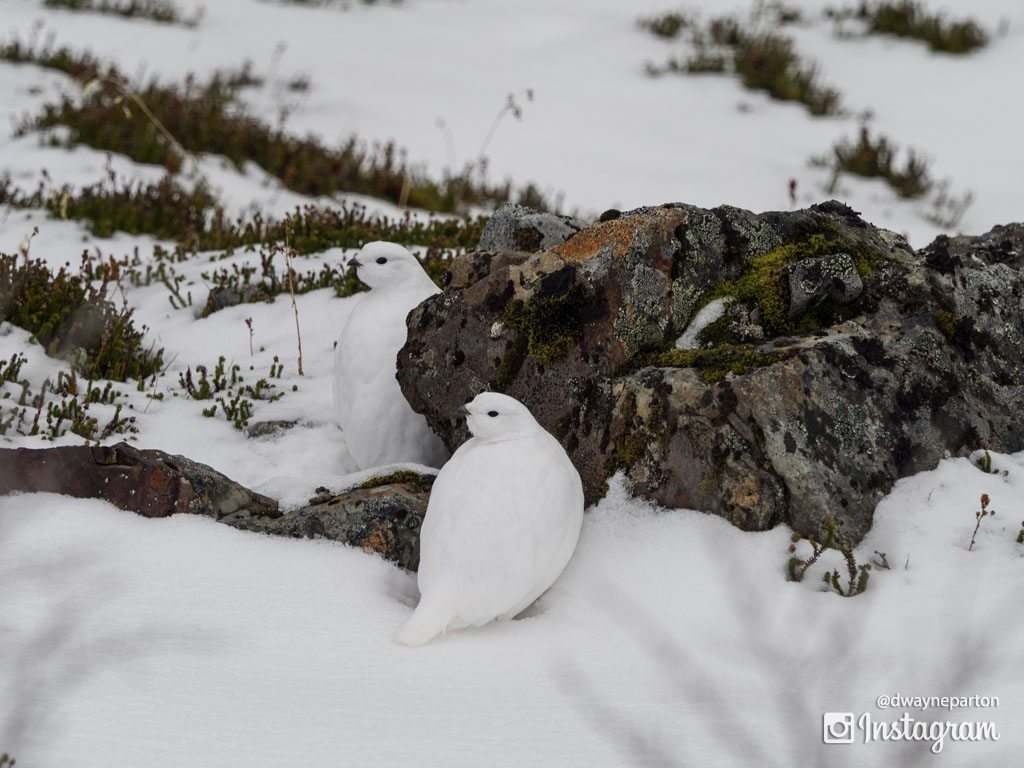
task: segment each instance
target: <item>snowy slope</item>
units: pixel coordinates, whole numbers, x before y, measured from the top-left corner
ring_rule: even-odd
[[[99,503],[43,495],[0,498],[0,747],[26,766],[509,765],[1017,765],[1024,694],[1019,591],[1024,571],[1024,545],[1017,544],[1024,479],[1024,455],[994,457],[1008,476],[986,475],[962,459],[901,482],[879,508],[875,527],[856,555],[861,563],[884,551],[892,568],[873,571],[867,593],[850,599],[820,592],[821,565],[800,585],[785,581],[789,531],[749,534],[698,512],[654,510],[617,488],[587,516],[577,557],[529,618],[450,637],[417,651],[390,642],[415,601],[413,579],[370,555],[326,542],[273,540],[224,528],[204,519],[143,520]],[[582,212],[676,200],[764,209],[786,208],[788,178],[799,179],[800,205],[821,199],[825,176],[806,161],[858,127],[853,117],[817,119],[715,77],[649,79],[642,68],[676,50],[634,27],[637,17],[672,8],[673,3],[599,0],[408,0],[399,6],[305,8],[255,0],[211,1],[195,30],[43,9],[36,0],[3,0],[3,19],[10,34],[92,49],[126,70],[175,80],[252,60],[269,85],[244,92],[252,110],[272,121],[284,102],[292,108],[288,127],[331,142],[355,132],[372,141],[393,138],[434,173],[472,160],[509,92],[523,105],[523,120],[504,119],[487,149],[492,177],[536,182]],[[330,409],[333,345],[350,303],[325,290],[298,296],[306,375],[298,376],[293,314],[287,298],[229,308],[198,320],[211,269],[258,263],[257,253],[206,254],[176,267],[195,303],[175,309],[161,283],[124,291],[151,340],[166,350],[167,372],[149,392],[116,385],[138,426],[134,444],[188,455],[292,505],[319,487],[350,484],[352,470]],[[978,197],[960,227],[969,233],[1024,216],[1020,100],[1012,97],[1024,59],[1024,8],[1015,0],[983,0],[969,11],[990,30],[1007,18],[1009,31],[977,54],[958,60],[894,39],[837,40],[808,0],[811,23],[787,30],[854,110],[872,109],[875,128],[934,157],[934,173]],[[55,183],[90,184],[105,176],[106,154],[80,147],[70,153],[9,135],[17,118],[75,84],[52,72],[0,63],[0,94],[11,119],[0,127],[0,173],[33,190],[44,167]],[[183,394],[177,376],[222,355],[254,381],[278,359],[285,365],[276,402],[257,402],[253,419],[297,422],[278,437],[251,439]],[[824,712],[866,713],[876,720],[994,721],[999,742],[951,743],[934,756],[926,743],[822,745]],[[155,245],[148,237],[94,238],[80,224],[0,209],[0,251],[13,252],[38,225],[30,253],[57,267],[93,247],[117,256]],[[205,157],[202,169],[232,211],[284,212],[302,200],[255,168],[241,174],[216,157]],[[878,182],[843,182],[840,193],[872,222],[908,233],[919,247],[937,233],[917,204],[898,201]],[[22,352],[33,388],[64,369],[18,328],[0,326],[0,359]],[[878,695],[999,696],[998,708],[878,710]],[[973,552],[967,552],[979,495],[988,492],[998,515],[983,521]],[[163,171],[114,156],[110,162],[120,174],[156,180]],[[281,82],[308,73],[313,86],[306,96],[285,95]],[[299,258],[303,271],[343,262],[345,252]],[[705,0],[688,5],[706,15],[749,6]],[[40,439],[8,434],[2,446],[41,446]],[[453,134],[451,155],[438,118]]]
[[[589,513],[574,563],[530,618],[452,635],[417,651],[395,645],[390,638],[410,612],[411,579],[375,557],[326,542],[279,540],[238,532],[200,518],[140,519],[95,502],[41,496],[0,499],[0,621],[1,741],[27,765],[133,766],[421,765],[425,766],[604,765],[1013,765],[1022,744],[1018,725],[1024,713],[1018,591],[1024,572],[1024,548],[1012,541],[1017,519],[1005,519],[1024,489],[1024,460],[996,457],[1012,470],[1008,481],[985,476],[963,459],[901,483],[880,508],[878,522],[859,556],[883,547],[894,569],[874,573],[867,593],[848,600],[813,587],[783,580],[787,531],[747,534],[700,513],[665,513],[626,499],[619,488]],[[999,742],[956,743],[947,739],[936,756],[928,743],[821,744],[821,714],[836,711],[895,721],[905,710],[918,721],[995,722]],[[876,709],[877,696],[998,696],[1000,707],[950,710]],[[982,530],[974,552],[967,552],[978,488],[988,489],[1000,514]]]
[[[288,128],[333,142],[354,133],[370,140],[394,139],[434,173],[473,161],[496,115],[511,92],[523,108],[522,121],[506,117],[486,151],[493,177],[535,182],[552,193],[563,193],[566,208],[589,212],[676,200],[707,206],[727,203],[756,210],[788,208],[787,180],[797,177],[801,204],[822,199],[828,174],[808,167],[809,156],[825,154],[837,139],[855,136],[858,114],[871,110],[874,129],[929,156],[936,179],[950,178],[953,193],[975,192],[976,200],[959,228],[973,235],[1021,217],[1024,199],[1012,169],[1024,169],[1024,149],[1018,141],[1021,101],[1012,97],[1024,62],[1024,7],[1016,0],[996,0],[944,6],[955,16],[968,13],[995,36],[989,47],[963,58],[929,52],[923,44],[888,38],[839,40],[813,0],[790,3],[805,10],[806,23],[786,28],[803,55],[819,63],[824,81],[840,90],[851,117],[811,118],[800,105],[773,102],[725,77],[646,77],[645,62],[661,63],[682,44],[661,42],[635,26],[637,18],[677,7],[712,15],[749,9],[749,3],[702,0],[683,4],[610,0],[409,0],[399,5],[305,7],[257,0],[223,0],[206,4],[203,21],[195,29],[44,9],[34,0],[5,0],[6,26],[19,36],[86,48],[117,62],[124,71],[179,80],[188,72],[203,74],[249,61],[272,81],[252,97],[254,109],[273,122],[282,106],[291,107]],[[909,234],[915,247],[924,246],[940,230],[922,217],[929,205],[898,200],[881,182],[845,182],[838,193],[876,224]],[[65,165],[63,160],[16,162],[30,138],[0,150],[0,165],[27,169]],[[310,75],[312,90],[298,98],[285,94],[280,82],[298,74]],[[16,115],[34,98],[23,93],[8,102]],[[437,121],[443,120],[451,134],[450,147]]]

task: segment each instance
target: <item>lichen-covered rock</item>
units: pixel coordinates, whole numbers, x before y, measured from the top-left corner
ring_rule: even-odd
[[[875,504],[901,476],[934,466],[946,453],[963,454],[982,445],[1007,452],[1024,448],[1019,416],[1024,403],[1024,224],[998,228],[979,238],[940,239],[916,255],[899,235],[869,226],[846,206],[832,201],[803,211],[756,214],[727,206],[709,210],[678,204],[639,209],[585,228],[564,243],[533,253],[470,253],[452,262],[444,293],[425,301],[409,315],[409,339],[399,356],[398,376],[406,397],[453,450],[467,435],[454,410],[484,388],[506,392],[526,403],[544,426],[560,439],[582,475],[588,503],[600,497],[606,479],[617,470],[625,471],[636,493],[668,506],[696,508],[721,515],[741,528],[762,530],[784,521],[805,535],[818,535],[827,519],[836,518],[843,543],[857,542],[868,529]],[[703,305],[722,296],[732,300],[723,316],[700,332],[697,349],[675,349],[673,344]]]
[[[794,319],[805,313],[808,309],[818,306],[829,299],[844,304],[857,300],[863,291],[863,284],[852,256],[844,253],[839,253],[832,256],[803,259],[796,262],[790,267],[788,276],[789,290],[789,318]]]
[[[585,224],[574,218],[535,210],[518,204],[506,204],[497,210],[488,221],[481,235],[478,249],[488,251],[513,251],[532,252],[553,247],[564,242],[577,232],[584,228]]]
[[[374,479],[352,489],[335,494],[326,494],[311,500],[309,505],[287,512],[276,518],[255,516],[231,522],[235,527],[280,536],[299,538],[324,538],[349,544],[379,555],[407,569],[416,571],[419,561],[419,530],[425,514],[433,477],[404,471],[393,475]]]

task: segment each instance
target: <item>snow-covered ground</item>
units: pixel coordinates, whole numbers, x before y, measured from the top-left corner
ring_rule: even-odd
[[[784,581],[787,530],[749,535],[703,513],[659,511],[628,499],[618,487],[587,516],[577,554],[566,573],[528,618],[451,635],[421,649],[404,648],[391,640],[412,609],[413,579],[372,555],[324,541],[277,540],[229,529],[203,518],[142,519],[97,502],[46,496],[0,498],[0,713],[4,746],[30,766],[330,766],[517,766],[521,765],[840,766],[1013,766],[1019,760],[1024,699],[1019,591],[1024,575],[1024,548],[1014,541],[1024,477],[1022,458],[995,457],[1012,472],[1007,480],[983,475],[965,459],[947,461],[937,470],[901,482],[880,507],[875,528],[858,552],[860,559],[884,549],[893,569],[874,571],[867,592],[850,600],[817,591],[819,568],[802,585]],[[822,716],[830,711],[890,723],[907,713],[918,722],[994,723],[999,741],[953,742],[895,742],[823,744]],[[880,696],[998,697],[998,707],[878,709]],[[989,491],[998,515],[984,522],[973,551],[967,552],[979,489]]]
[[[657,510],[629,498],[619,486],[587,515],[578,552],[563,578],[526,619],[451,636],[418,651],[391,643],[415,600],[413,578],[368,554],[326,542],[273,540],[190,517],[145,521],[96,502],[41,495],[0,498],[0,747],[26,766],[489,765],[1016,765],[1023,745],[1024,657],[1020,608],[1024,545],[1017,544],[1024,479],[1023,455],[993,457],[1007,475],[986,475],[962,458],[900,483],[878,509],[875,527],[856,554],[861,563],[884,551],[892,569],[874,569],[866,594],[848,599],[818,591],[824,567],[844,569],[834,552],[799,585],[785,580],[789,531],[747,534],[703,513]],[[196,29],[45,10],[36,0],[3,0],[3,20],[9,33],[93,50],[129,73],[144,71],[174,80],[251,60],[269,85],[244,92],[253,110],[271,120],[288,99],[290,129],[332,142],[354,133],[371,140],[394,139],[434,174],[472,160],[510,91],[524,108],[521,122],[506,117],[486,151],[493,177],[537,182],[583,213],[673,200],[773,210],[788,207],[787,180],[795,176],[801,205],[824,198],[825,175],[806,162],[858,128],[854,117],[813,119],[800,106],[769,101],[722,77],[646,77],[644,62],[660,62],[676,49],[635,28],[636,17],[674,8],[672,3],[599,0],[408,0],[400,5],[310,8],[255,0],[211,1]],[[259,262],[256,254],[242,252],[212,264],[203,256],[176,266],[196,306],[176,309],[162,284],[126,289],[125,297],[169,362],[168,373],[146,392],[117,385],[139,428],[134,444],[187,455],[292,505],[319,486],[351,483],[351,470],[330,407],[333,344],[348,304],[326,289],[299,296],[305,375],[297,375],[293,312],[287,299],[228,308],[199,320],[211,269]],[[1024,64],[1024,9],[1017,0],[978,0],[969,12],[990,30],[1009,22],[988,48],[964,59],[932,54],[919,44],[885,39],[837,40],[807,0],[808,24],[788,29],[853,111],[872,109],[874,128],[933,157],[933,173],[977,197],[960,227],[971,234],[1024,216],[1022,110],[1015,83]],[[45,167],[55,183],[89,184],[105,177],[106,155],[83,147],[67,152],[9,136],[14,121],[73,83],[52,72],[0,63],[0,95],[12,118],[0,130],[0,171],[31,190]],[[298,422],[278,437],[251,439],[185,396],[177,375],[222,355],[252,382],[281,359],[280,401],[256,403],[254,418]],[[84,227],[35,212],[0,210],[0,251],[10,253],[38,226],[30,252],[56,267],[95,247],[115,256],[152,253],[152,237],[93,238]],[[945,744],[937,756],[923,743],[822,744],[825,712],[867,714],[875,721],[994,722],[1000,740]],[[204,157],[201,167],[231,210],[280,213],[303,201],[255,168],[240,174],[217,157]],[[840,194],[872,222],[909,234],[918,247],[939,232],[920,215],[927,204],[898,201],[880,182],[843,180]],[[63,369],[19,328],[0,327],[0,360],[22,352],[34,388]],[[999,697],[999,707],[878,709],[878,696]],[[967,552],[980,493],[988,493],[998,514],[983,521],[973,551]],[[119,175],[156,179],[163,171],[112,157]],[[309,74],[312,89],[298,100],[279,86],[294,74]],[[298,260],[303,272],[344,258],[335,250]],[[708,15],[749,6],[704,0],[688,4]],[[9,430],[3,447],[42,445]],[[438,118],[453,135],[451,155]]]
[[[722,76],[647,78],[645,63],[662,63],[683,44],[662,42],[635,26],[638,17],[683,7],[707,17],[732,11],[747,13],[752,3],[699,0],[683,4],[648,0],[408,0],[400,4],[308,7],[256,0],[220,0],[206,4],[202,22],[194,29],[87,14],[44,10],[38,0],[4,0],[4,21],[11,34],[89,49],[118,63],[123,71],[180,80],[188,71],[202,74],[252,61],[258,73],[271,76],[265,88],[249,93],[253,108],[273,123],[282,107],[290,108],[289,129],[333,142],[355,133],[369,140],[394,140],[437,176],[445,166],[458,170],[473,160],[510,92],[524,109],[520,122],[506,116],[486,150],[492,177],[536,182],[544,189],[563,194],[566,208],[589,212],[675,200],[708,206],[726,203],[761,211],[788,208],[788,180],[796,177],[800,205],[821,200],[829,173],[808,167],[809,157],[824,154],[841,137],[855,138],[860,112],[871,111],[873,129],[923,152],[932,162],[932,175],[950,179],[952,193],[976,195],[959,228],[973,234],[1021,217],[1024,195],[1015,179],[1024,165],[1024,148],[1020,141],[1019,73],[1024,67],[1024,7],[1016,0],[978,0],[970,4],[929,2],[927,7],[977,19],[995,37],[989,46],[967,57],[930,53],[924,44],[891,38],[838,39],[816,0],[796,0],[807,21],[786,28],[803,55],[819,63],[823,80],[840,90],[849,117],[811,118],[799,104],[774,102]],[[924,219],[929,203],[900,201],[881,181],[844,180],[838,193],[877,224],[908,234],[914,246],[923,246],[941,230]],[[39,165],[73,175],[58,154],[17,163],[32,138],[0,148],[0,166],[36,171]],[[42,97],[27,95],[37,79],[52,83],[56,76],[19,73],[15,85],[0,85],[14,115]],[[288,94],[281,81],[308,74],[312,86],[306,94]]]

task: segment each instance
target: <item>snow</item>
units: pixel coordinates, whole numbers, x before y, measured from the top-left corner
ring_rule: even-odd
[[[694,349],[699,347],[698,336],[707,327],[721,318],[724,314],[729,302],[728,299],[714,299],[698,311],[682,334],[678,338],[675,343],[675,349]]]
[[[587,515],[578,549],[567,571],[528,618],[452,634],[420,650],[395,645],[391,637],[412,610],[413,578],[375,557],[331,542],[283,540],[236,531],[199,517],[145,520],[96,502],[41,495],[0,499],[0,578],[7,587],[0,594],[0,742],[30,765],[176,765],[186,759],[197,766],[288,765],[585,765],[659,764],[700,765],[888,765],[921,754],[936,765],[1010,765],[1021,744],[1018,724],[1024,712],[1019,604],[1024,548],[1015,543],[1015,503],[1024,488],[1024,458],[1003,456],[1009,477],[985,476],[965,459],[947,460],[938,469],[901,482],[879,508],[876,526],[856,554],[862,562],[881,547],[893,568],[874,571],[866,594],[849,599],[818,591],[819,566],[799,585],[783,579],[789,532],[743,533],[714,517],[687,511],[668,512],[631,500],[619,485]],[[891,720],[901,714],[874,709],[878,695],[999,696],[999,708],[909,712],[919,720],[995,721],[999,742],[946,743],[939,757],[926,754],[929,744],[822,745],[821,713],[851,711]],[[983,524],[974,552],[967,551],[979,490],[988,491],[999,514]]]
[[[415,602],[414,577],[364,552],[325,541],[280,540],[236,531],[203,518],[141,519],[100,502],[41,495],[0,497],[0,747],[26,766],[436,765],[866,765],[1016,765],[1024,703],[1019,590],[1024,570],[1024,545],[1017,545],[1024,456],[992,454],[993,476],[958,458],[900,483],[879,506],[874,527],[855,555],[861,563],[884,551],[892,569],[874,569],[866,593],[850,599],[820,592],[821,575],[845,564],[832,552],[798,584],[785,581],[789,530],[744,533],[711,516],[684,510],[664,511],[630,498],[619,483],[586,517],[579,547],[565,574],[525,619],[450,635],[421,650],[391,643]],[[5,0],[8,34],[94,50],[126,71],[174,80],[251,60],[268,85],[244,91],[250,110],[272,122],[286,106],[288,130],[334,142],[354,132],[368,140],[394,140],[433,173],[470,163],[509,93],[515,93],[524,117],[503,119],[486,150],[492,177],[536,182],[584,214],[676,200],[708,206],[724,203],[760,210],[787,208],[789,178],[798,179],[798,205],[824,200],[827,177],[806,161],[859,127],[854,116],[817,119],[717,77],[645,77],[642,68],[679,50],[637,29],[634,21],[673,4],[603,0],[408,0],[400,5],[309,8],[254,0],[218,0],[195,29],[49,10],[34,0]],[[293,507],[320,487],[346,488],[382,470],[356,474],[330,410],[334,343],[351,302],[324,290],[298,296],[305,376],[298,375],[294,319],[289,299],[231,307],[199,320],[212,269],[259,263],[258,253],[204,254],[175,266],[193,305],[175,309],[163,284],[125,288],[124,297],[166,355],[167,373],[141,393],[131,383],[114,385],[139,429],[134,445],[187,455]],[[1021,218],[1021,101],[1012,97],[1024,58],[1024,8],[1015,0],[978,0],[969,12],[990,30],[1009,22],[988,48],[963,59],[930,53],[920,44],[890,39],[837,40],[814,2],[802,1],[811,21],[788,29],[853,111],[873,110],[872,128],[933,158],[935,176],[977,196],[960,227],[969,234]],[[164,171],[80,146],[69,152],[11,132],[17,120],[75,84],[37,67],[0,64],[0,94],[11,119],[0,130],[0,171],[31,191],[46,168],[52,186],[95,184],[112,168],[120,177],[156,180]],[[223,356],[252,383],[281,360],[280,401],[256,401],[254,419],[297,422],[278,436],[251,439],[185,396],[178,375]],[[822,745],[822,713],[850,712],[892,721],[905,711],[922,720],[994,721],[999,742],[950,743],[933,756],[925,743]],[[0,252],[14,252],[32,233],[31,256],[76,267],[83,248],[117,257],[163,244],[148,237],[93,238],[81,224],[4,208],[0,213]],[[253,166],[239,171],[220,157],[202,156],[199,168],[233,213],[282,213],[305,201]],[[839,194],[870,221],[905,233],[920,247],[941,231],[923,218],[929,204],[900,201],[878,181],[842,179]],[[0,325],[0,360],[22,353],[33,392],[64,369],[21,329]],[[876,696],[999,696],[999,708],[878,710]],[[296,259],[301,272],[342,263],[352,252],[335,249]],[[967,552],[981,492],[998,514],[982,521],[973,551]],[[690,5],[705,17],[748,5],[701,0]],[[296,97],[281,86],[297,73],[310,75],[311,91]],[[1,438],[4,448],[48,445],[12,431]],[[381,213],[396,213],[392,204],[347,195]],[[94,405],[102,424],[114,406]],[[53,444],[82,444],[68,433]]]
[[[1012,97],[1024,58],[1024,7],[1016,0],[972,2],[969,13],[994,35],[991,45],[965,58],[932,53],[919,43],[889,38],[837,39],[818,2],[793,2],[809,21],[785,28],[805,56],[819,63],[824,80],[841,91],[849,116],[814,119],[800,105],[780,103],[744,89],[731,77],[646,77],[643,65],[663,62],[683,44],[662,42],[635,26],[636,19],[674,7],[656,0],[476,0],[458,3],[409,0],[399,5],[304,7],[252,0],[220,0],[206,5],[202,23],[195,29],[44,9],[34,0],[7,0],[6,25],[24,40],[48,38],[116,60],[124,71],[180,80],[188,72],[206,73],[252,61],[256,72],[271,77],[266,87],[246,92],[254,110],[274,124],[284,107],[289,130],[334,142],[355,133],[369,140],[394,140],[433,173],[471,163],[510,92],[524,109],[521,121],[505,118],[486,150],[492,177],[534,182],[563,198],[568,209],[590,212],[677,200],[705,206],[726,203],[761,211],[788,208],[788,179],[797,178],[799,205],[823,200],[829,173],[807,166],[810,156],[827,154],[834,141],[857,134],[858,115],[870,109],[874,129],[931,157],[936,179],[950,178],[953,194],[972,191],[976,198],[959,227],[971,235],[1019,218],[1024,196],[1008,169],[1024,167],[1024,148],[1017,139],[1022,104]],[[916,248],[927,244],[941,229],[923,218],[931,205],[900,200],[881,183],[850,180],[838,192],[870,221],[907,234]],[[27,94],[36,79],[53,85],[54,74],[19,75],[16,85],[0,83],[0,92],[19,91],[11,112],[19,116],[43,98]],[[702,0],[685,4],[705,17],[751,7],[747,3]],[[311,75],[311,91],[296,98],[280,85],[297,74]],[[32,158],[28,170],[57,165],[62,152],[47,150],[48,161]],[[23,148],[0,150],[1,168]],[[964,7],[946,4],[951,14],[965,16]],[[438,121],[450,130],[452,150]],[[16,69],[3,65],[0,79]]]

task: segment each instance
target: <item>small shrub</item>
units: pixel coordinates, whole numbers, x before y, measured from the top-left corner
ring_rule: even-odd
[[[789,548],[790,557],[787,563],[787,575],[790,581],[801,582],[811,566],[815,565],[826,550],[833,549],[838,551],[845,561],[847,572],[847,581],[844,586],[838,568],[823,574],[822,582],[827,590],[831,589],[841,596],[850,597],[863,593],[867,587],[872,566],[887,570],[890,567],[885,553],[875,552],[876,557],[870,563],[858,564],[852,550],[837,545],[837,528],[834,520],[829,520],[825,523],[820,540],[810,536],[807,540],[811,547],[811,554],[807,557],[797,556],[798,545],[804,538],[794,531]]]
[[[0,359],[0,385],[7,383],[18,383],[21,369],[27,360],[24,356],[19,353],[13,353],[9,361]]]
[[[67,264],[54,274],[44,261],[0,253],[0,318],[31,332],[50,355],[71,360],[73,368],[90,379],[104,378],[122,381],[132,377],[143,381],[161,370],[163,351],[143,346],[143,332],[134,327],[131,308],[117,309],[106,297],[107,283],[95,287],[80,276],[69,274]]]
[[[12,186],[10,179],[0,179],[0,203],[20,208],[43,208],[58,218],[84,221],[93,236],[108,237],[119,231],[131,234],[148,234],[161,239],[174,240],[189,247],[200,247],[210,232],[209,218],[219,203],[202,182],[191,189],[183,187],[170,173],[154,184],[137,180],[118,179],[111,173],[106,181],[87,186],[77,191],[68,186],[47,190],[43,184],[32,194],[24,193]]]
[[[689,30],[689,41],[695,51],[693,55],[671,59],[663,66],[647,65],[647,74],[656,75],[671,73],[733,73],[748,89],[761,91],[778,100],[801,102],[815,116],[839,113],[841,98],[839,92],[821,82],[816,66],[803,61],[796,52],[793,41],[769,29],[759,29],[767,15],[777,26],[798,19],[800,13],[776,4],[769,4],[755,10],[749,29],[733,16],[714,17],[703,28],[691,22],[675,24],[671,14],[651,20],[641,20],[641,25],[653,30],[652,25],[676,36]]]
[[[637,22],[639,27],[648,31],[658,37],[665,39],[676,39],[684,29],[692,27],[694,22],[691,18],[684,14],[676,12],[669,12],[657,16],[641,19]]]
[[[310,196],[328,196],[337,193],[359,193],[430,211],[454,212],[466,206],[492,206],[512,200],[543,209],[552,207],[532,184],[516,192],[510,183],[490,185],[481,172],[475,181],[467,174],[435,180],[408,162],[406,154],[391,142],[369,145],[352,136],[333,149],[311,137],[297,138],[244,113],[237,97],[239,86],[250,81],[236,72],[219,72],[203,85],[190,76],[181,87],[154,82],[135,90],[116,68],[101,66],[91,54],[76,54],[69,51],[37,50],[15,43],[0,48],[0,58],[55,67],[89,82],[81,98],[64,97],[59,103],[44,105],[40,114],[20,126],[19,133],[65,125],[70,131],[59,143],[68,147],[81,143],[98,149],[121,153],[138,162],[158,164],[175,173],[183,165],[183,152],[222,154],[240,167],[247,161],[255,162],[293,191]],[[148,120],[136,117],[128,106],[129,101],[146,111]]]
[[[835,89],[821,85],[817,66],[805,64],[795,52],[793,41],[772,33],[764,33],[751,36],[744,36],[734,55],[734,65],[736,73],[747,88],[766,92],[774,99],[786,101],[796,101],[804,104],[812,114],[818,116],[835,114],[839,111],[840,95]]]
[[[183,16],[176,5],[170,0],[44,0],[44,7],[73,11],[90,12],[120,16],[124,18],[139,18],[161,23],[178,24],[193,27],[199,23],[200,12],[189,18]]]
[[[844,172],[868,178],[883,178],[902,198],[920,198],[932,190],[933,182],[928,171],[928,162],[913,149],[908,150],[905,162],[901,167],[897,161],[898,147],[885,136],[873,137],[866,126],[862,126],[856,144],[845,139],[833,147],[831,160],[821,158],[814,160],[813,164],[831,166],[835,175]]]
[[[253,400],[271,402],[279,400],[285,394],[277,390],[277,386],[266,378],[260,378],[253,384],[246,384],[239,364],[232,364],[228,369],[225,357],[220,356],[212,372],[206,365],[197,365],[194,375],[190,366],[179,377],[179,384],[190,398],[201,401],[214,400],[214,404],[201,410],[204,417],[215,417],[219,407],[226,420],[239,431],[246,429],[254,411]],[[270,370],[270,379],[280,378],[283,367],[276,356]]]
[[[973,204],[974,198],[973,192],[967,191],[962,194],[955,194],[950,189],[950,183],[947,178],[937,184],[937,192],[930,202],[930,208],[924,217],[930,222],[947,231],[956,229],[962,220],[968,208]]]
[[[988,506],[990,502],[990,498],[987,493],[982,493],[980,499],[980,509],[975,513],[976,521],[976,525],[972,535],[968,551],[972,551],[975,543],[976,536],[984,519],[989,516],[994,516],[995,510],[990,510]]]
[[[488,218],[436,217],[423,218],[407,212],[400,218],[370,215],[364,205],[356,204],[329,207],[306,205],[278,219],[266,219],[260,214],[229,221],[218,201],[201,182],[193,188],[181,186],[171,174],[153,184],[121,179],[110,174],[108,179],[77,191],[67,186],[49,190],[44,180],[32,194],[16,189],[9,178],[0,178],[0,204],[21,208],[43,208],[59,218],[82,220],[94,235],[105,237],[119,231],[135,234],[146,234],[180,243],[172,260],[159,250],[156,261],[185,261],[199,251],[226,251],[283,241],[289,232],[291,246],[300,254],[320,252],[331,247],[357,248],[373,240],[386,240],[407,245],[425,245],[428,260],[435,260],[476,246]],[[126,270],[131,266],[126,258],[119,265]],[[140,259],[131,259],[138,268],[143,266]]]
[[[68,373],[61,371],[55,385],[49,377],[43,382],[38,393],[33,395],[29,381],[20,382],[21,392],[14,405],[8,407],[9,393],[3,394],[3,405],[0,409],[0,435],[5,435],[12,430],[24,436],[38,436],[41,440],[52,441],[70,432],[90,441],[102,441],[116,434],[129,435],[137,433],[134,416],[122,416],[124,404],[115,402],[123,395],[113,389],[113,384],[109,380],[103,387],[91,381],[81,382],[73,371]],[[115,405],[114,414],[101,426],[100,418],[90,413],[94,404]]]
[[[923,41],[934,51],[956,54],[965,54],[987,45],[989,36],[974,20],[949,20],[940,13],[929,13],[923,3],[913,0],[901,0],[897,2],[861,2],[858,6],[830,10],[827,15],[837,20],[854,18],[867,23],[868,33],[884,34]]]

